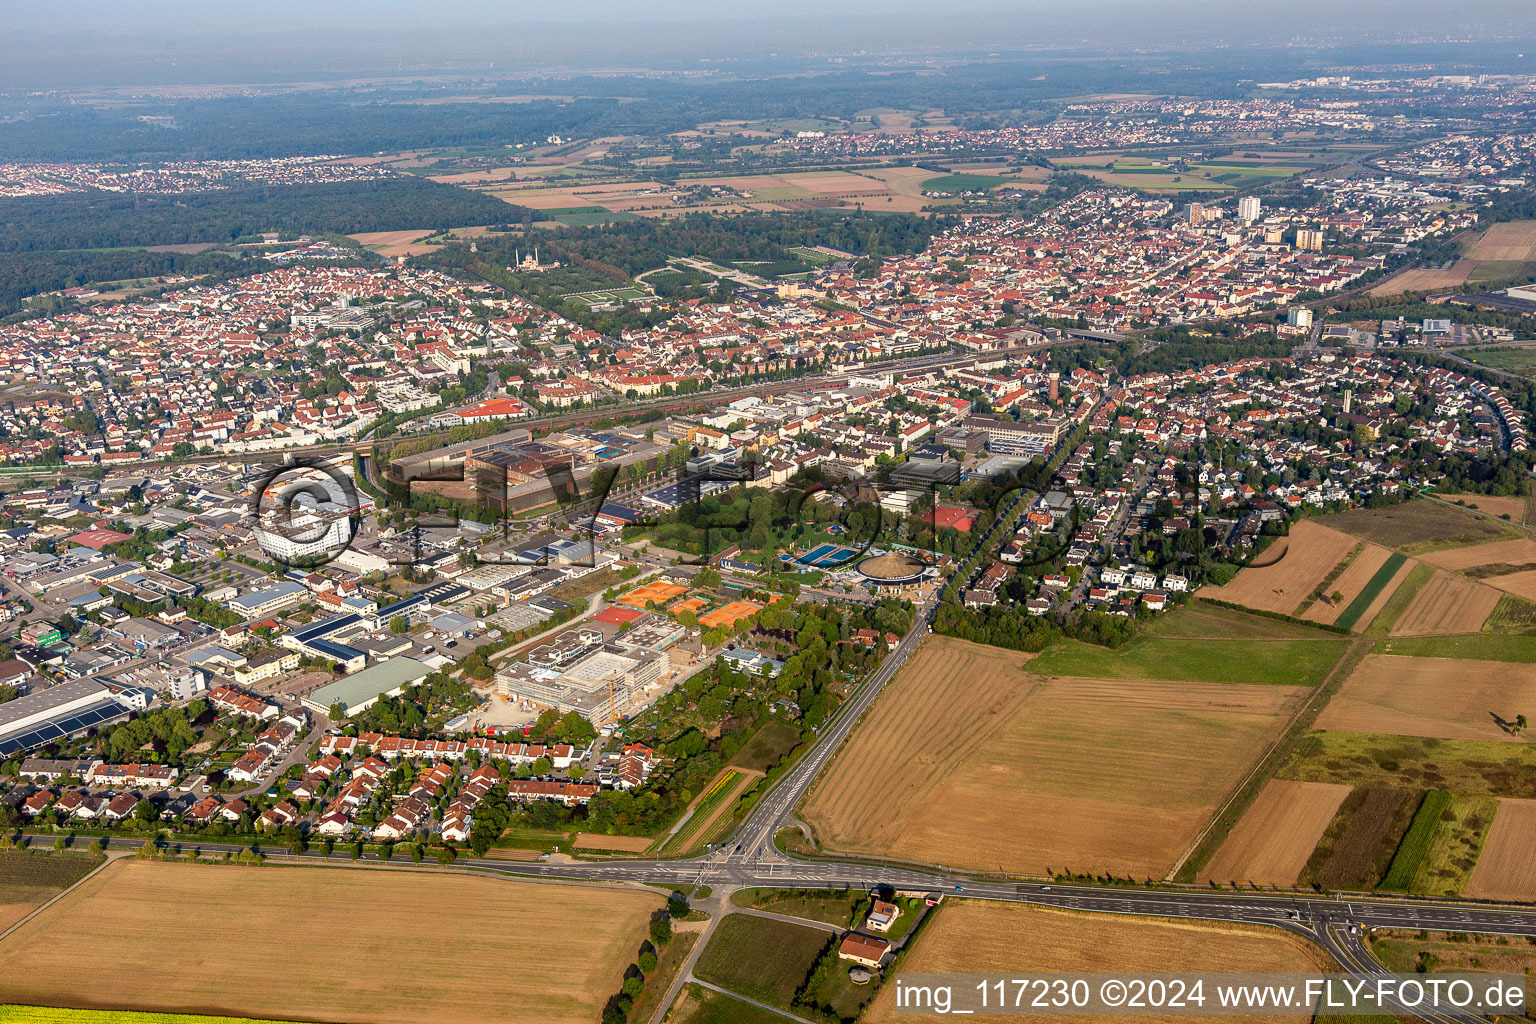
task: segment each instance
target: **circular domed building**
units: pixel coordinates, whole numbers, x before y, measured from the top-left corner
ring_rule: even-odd
[[[929,570],[929,566],[918,557],[898,552],[889,552],[864,559],[857,568],[870,587],[901,588],[914,585],[921,581]]]

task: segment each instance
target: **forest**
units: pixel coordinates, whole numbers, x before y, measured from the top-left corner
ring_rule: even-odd
[[[0,317],[19,311],[24,300],[36,294],[101,282],[111,282],[172,275],[229,277],[259,273],[273,268],[273,263],[253,255],[242,256],[223,252],[185,253],[139,249],[89,249],[0,253]]]
[[[258,186],[182,195],[130,195],[96,192],[40,197],[0,199],[0,253],[149,246],[210,242],[227,243],[241,237],[272,231],[284,233],[325,232],[348,233],[476,225],[506,220],[520,211],[495,198],[424,179],[403,176],[321,185]]]

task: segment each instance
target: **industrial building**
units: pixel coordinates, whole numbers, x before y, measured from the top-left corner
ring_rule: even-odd
[[[90,730],[128,718],[133,711],[129,705],[119,700],[109,687],[96,680],[82,679],[49,687],[0,705],[0,757],[6,757],[59,740],[84,734]]]
[[[425,664],[409,657],[395,657],[319,688],[303,699],[304,704],[317,713],[326,715],[334,704],[342,704],[348,717],[366,710],[382,697],[397,697],[408,687],[422,682],[433,670]]]

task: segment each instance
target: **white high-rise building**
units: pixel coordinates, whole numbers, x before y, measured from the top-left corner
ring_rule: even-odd
[[[1245,224],[1252,224],[1259,219],[1261,211],[1261,199],[1256,196],[1246,196],[1239,199],[1238,208],[1239,219]]]

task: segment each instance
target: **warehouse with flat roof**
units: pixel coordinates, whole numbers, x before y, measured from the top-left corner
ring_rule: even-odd
[[[81,679],[49,687],[0,705],[0,757],[6,757],[125,719],[131,714],[131,707],[117,699],[107,685],[92,679]]]
[[[307,707],[320,714],[328,714],[331,706],[339,703],[345,706],[348,718],[363,711],[382,697],[399,696],[407,687],[422,682],[433,670],[424,663],[408,657],[395,657],[321,687],[306,696],[303,701]]]

